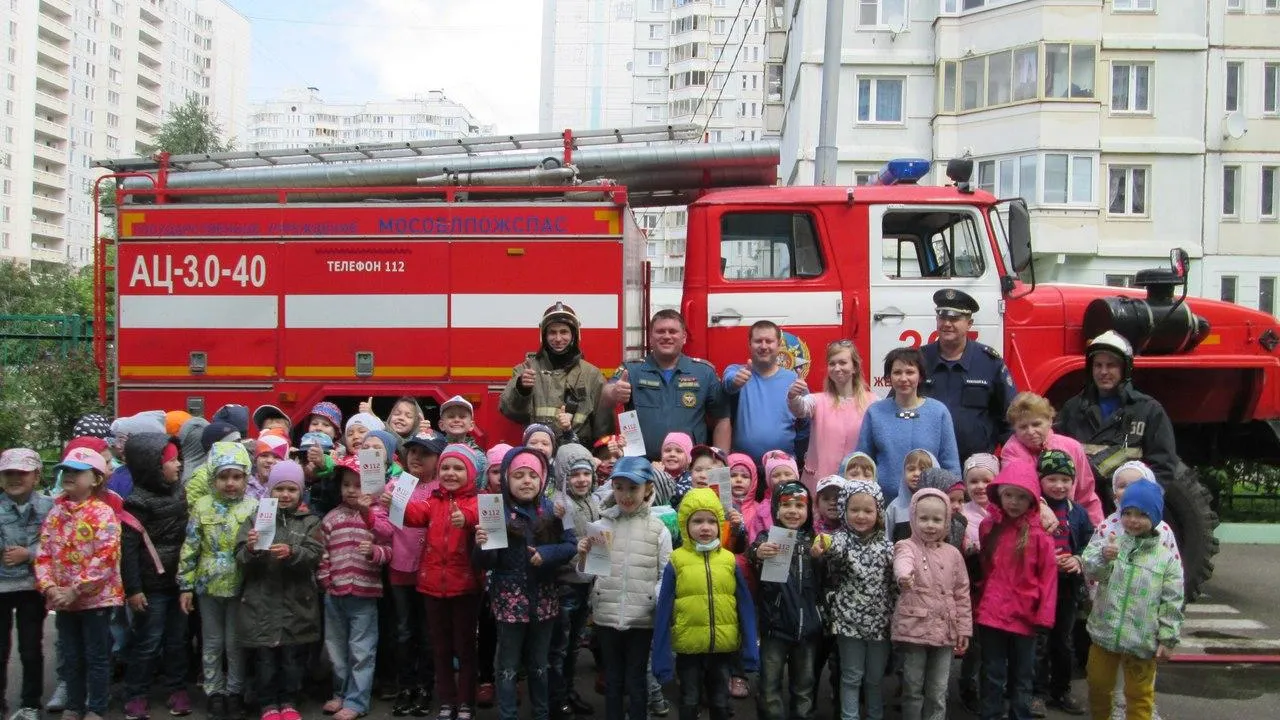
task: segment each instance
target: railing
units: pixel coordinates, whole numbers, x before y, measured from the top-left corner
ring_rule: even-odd
[[[38,53],[44,54],[55,61],[60,62],[63,67],[68,67],[70,63],[70,54],[69,50],[48,41],[42,39],[37,41],[37,49]]]
[[[36,182],[45,186],[61,190],[65,190],[67,185],[67,176],[37,169],[33,171],[33,177]]]
[[[66,213],[66,201],[61,199],[49,197],[41,195],[33,195],[33,207],[40,210],[62,214]]]
[[[1223,466],[1199,469],[1200,478],[1215,498],[1214,504],[1223,522],[1270,523],[1280,522],[1280,467],[1263,463],[1230,461]]]

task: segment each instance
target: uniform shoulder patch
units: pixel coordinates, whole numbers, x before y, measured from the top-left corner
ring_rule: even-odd
[[[705,365],[714,369],[714,365],[705,359],[689,356],[685,356],[693,362]]]
[[[990,346],[985,344],[981,344],[983,351],[990,357],[994,359],[1002,359],[1000,352],[994,348]]]

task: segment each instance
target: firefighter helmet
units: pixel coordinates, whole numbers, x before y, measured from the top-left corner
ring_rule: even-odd
[[[1129,341],[1113,329],[1099,335],[1088,342],[1085,351],[1087,362],[1091,365],[1094,355],[1100,352],[1104,352],[1114,355],[1120,359],[1124,368],[1124,376],[1127,380],[1132,370],[1133,358],[1133,349]]]

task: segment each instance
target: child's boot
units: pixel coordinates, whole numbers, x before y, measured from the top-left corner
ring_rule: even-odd
[[[405,688],[398,691],[393,704],[392,713],[394,717],[403,717],[410,714],[416,707],[416,700],[414,691],[408,688]]]
[[[226,696],[222,694],[213,694],[208,697],[207,702],[207,712],[209,720],[227,720],[226,713]]]
[[[245,714],[245,705],[243,697],[240,693],[229,693],[226,697],[225,714],[226,720],[244,720]]]
[[[427,686],[419,686],[414,693],[414,704],[409,713],[415,717],[425,717],[429,715],[431,711],[432,699],[432,692]]]

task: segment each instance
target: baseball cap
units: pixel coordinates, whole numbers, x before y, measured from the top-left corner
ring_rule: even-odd
[[[430,454],[438,455],[442,454],[447,445],[447,441],[443,437],[438,435],[429,437],[417,435],[404,441],[402,447],[406,449],[414,446],[422,448]]]
[[[0,472],[9,471],[31,472],[40,470],[43,465],[39,456],[34,450],[23,448],[13,448],[0,453]]]
[[[266,421],[275,418],[281,418],[290,422],[289,416],[282,410],[274,405],[264,404],[255,409],[252,415],[253,425],[258,428],[261,429]]]
[[[106,464],[101,455],[87,448],[77,447],[68,451],[60,463],[55,466],[55,470],[69,469],[74,471],[95,470],[105,476],[108,472]]]
[[[302,435],[299,444],[300,449],[306,450],[313,446],[319,447],[322,450],[327,452],[334,447],[334,442],[328,435],[318,432],[309,432]]]
[[[615,462],[610,478],[624,478],[638,484],[642,485],[653,481],[653,467],[645,457],[625,456]]]
[[[440,411],[442,414],[448,409],[452,407],[465,407],[468,412],[474,414],[474,407],[470,402],[460,395],[455,395],[444,402],[440,407]]]

